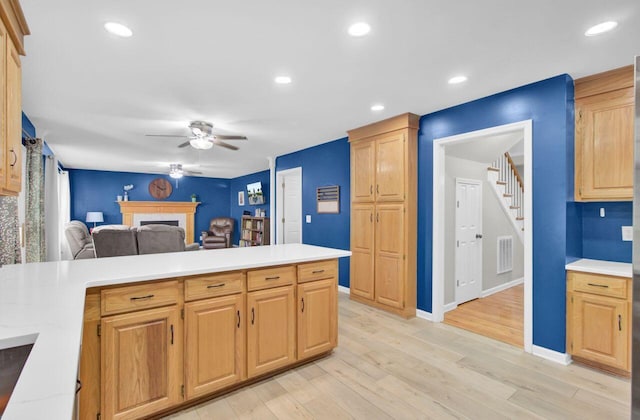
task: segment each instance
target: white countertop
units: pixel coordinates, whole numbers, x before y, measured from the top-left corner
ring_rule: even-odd
[[[0,349],[36,341],[14,390],[2,420],[47,418],[52,419],[72,419],[83,319],[84,298],[86,288],[181,276],[337,258],[351,256],[349,251],[298,244],[288,244],[257,247],[223,249],[69,261],[11,265],[0,268]]]
[[[566,270],[583,272],[632,278],[632,263],[626,263],[616,262],[588,259],[581,259],[565,265]]]

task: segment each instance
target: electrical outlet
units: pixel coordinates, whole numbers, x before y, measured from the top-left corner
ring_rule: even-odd
[[[306,223],[311,223],[311,215],[306,215]]]
[[[633,239],[633,227],[631,226],[623,226],[621,227],[622,233],[622,240],[625,241],[632,241]]]

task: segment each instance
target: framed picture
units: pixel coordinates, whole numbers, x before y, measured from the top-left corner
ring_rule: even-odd
[[[239,191],[238,194],[238,204],[239,206],[243,206],[245,205],[244,196],[244,191]]]

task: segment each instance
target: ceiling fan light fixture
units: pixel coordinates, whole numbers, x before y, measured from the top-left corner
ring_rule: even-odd
[[[213,147],[213,143],[207,139],[202,137],[198,137],[200,138],[195,138],[190,140],[190,145],[195,148],[201,150],[205,150],[209,149]]]
[[[183,177],[183,173],[181,172],[172,172],[168,175],[172,178],[175,179],[179,179]]]
[[[170,164],[170,170],[169,175],[171,178],[178,179],[183,177],[184,173],[183,169],[181,164]]]

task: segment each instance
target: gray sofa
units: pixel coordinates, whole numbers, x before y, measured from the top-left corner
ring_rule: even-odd
[[[184,229],[179,227],[160,224],[151,224],[137,227],[138,254],[147,254],[171,252],[179,252],[189,250],[199,249],[199,245],[196,243],[185,245],[185,233]]]
[[[185,231],[181,227],[158,224],[151,224],[135,228],[124,225],[102,225],[93,230],[93,240],[96,257],[100,258],[106,257],[174,252],[200,249],[197,243],[185,245]]]
[[[74,220],[65,225],[65,234],[73,259],[82,259],[95,258],[94,247],[90,233],[86,225],[82,221]]]
[[[102,225],[93,229],[92,235],[95,252],[95,256],[98,258],[119,256],[138,255],[138,247],[136,233],[136,229],[125,225]]]

